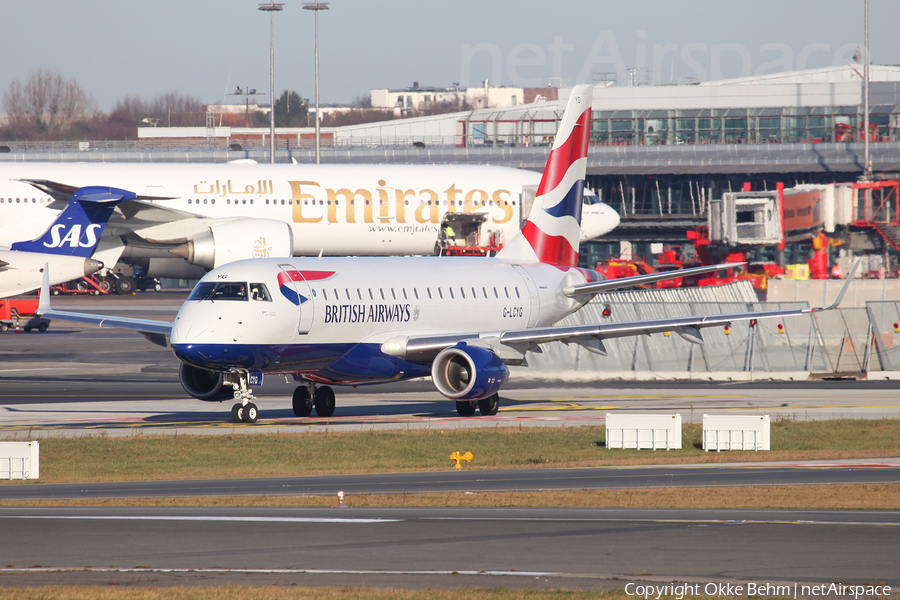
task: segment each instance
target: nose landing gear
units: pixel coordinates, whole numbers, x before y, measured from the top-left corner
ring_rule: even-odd
[[[234,399],[240,401],[232,406],[231,413],[232,423],[256,423],[258,418],[258,407],[251,401],[255,399],[248,383],[249,375],[246,371],[226,374],[225,379],[225,383],[230,383],[234,390]]]

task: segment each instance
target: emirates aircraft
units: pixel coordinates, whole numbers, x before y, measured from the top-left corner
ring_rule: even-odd
[[[499,392],[509,376],[507,365],[524,364],[527,352],[539,352],[542,345],[554,342],[579,345],[590,352],[606,355],[603,339],[674,331],[689,342],[702,344],[701,329],[746,320],[798,315],[835,307],[846,292],[848,281],[831,307],[755,312],[565,326],[553,325],[583,307],[596,292],[729,267],[721,265],[604,281],[599,273],[576,266],[590,120],[590,86],[579,86],[574,90],[562,120],[528,220],[522,230],[493,258],[425,257],[381,257],[257,259],[239,261],[214,269],[197,284],[172,323],[120,319],[51,310],[45,293],[39,312],[48,317],[134,329],[162,346],[168,342],[181,362],[180,377],[184,389],[197,399],[214,401],[237,400],[230,411],[233,422],[255,422],[259,416],[252,391],[265,374],[291,374],[300,384],[293,393],[293,410],[297,416],[331,416],[335,410],[334,385],[388,382],[430,376],[439,393],[454,401],[460,416],[495,415],[499,408]]]
[[[541,177],[538,172],[495,166],[419,165],[329,165],[257,164],[252,160],[224,164],[112,163],[101,164],[0,162],[0,246],[35,237],[49,227],[77,187],[91,185],[115,186],[137,192],[137,198],[116,210],[93,258],[111,266],[120,261],[144,266],[149,276],[199,279],[210,269],[244,258],[310,256],[434,255],[441,253],[442,225],[452,218],[468,223],[461,245],[502,246],[520,230]],[[585,196],[580,237],[582,241],[604,235],[619,224],[618,213],[591,194]]]

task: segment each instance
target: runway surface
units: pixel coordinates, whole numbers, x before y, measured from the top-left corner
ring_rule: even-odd
[[[725,511],[672,510],[514,509],[97,509],[0,509],[0,529],[5,540],[0,549],[0,586],[27,583],[212,583],[329,585],[368,585],[402,587],[476,587],[596,589],[625,586],[628,581],[682,581],[702,583],[733,581],[780,584],[841,582],[845,584],[872,582],[900,586],[898,537],[899,512]]]
[[[212,496],[301,496],[316,495],[335,496],[340,490],[349,496],[373,494],[496,492],[669,487],[716,487],[720,486],[900,483],[900,459],[811,461],[802,463],[749,463],[578,468],[566,469],[537,468],[532,469],[476,470],[262,478],[57,484],[0,484],[0,500],[50,500],[116,498],[156,498]]]
[[[290,395],[297,384],[280,376],[268,376],[258,390],[261,421],[254,425],[232,424],[228,413],[231,403],[205,403],[192,399],[182,390],[177,377],[178,362],[169,350],[152,344],[133,332],[54,322],[47,333],[0,334],[0,439],[13,439],[25,433],[31,436],[95,434],[132,435],[135,428],[160,433],[223,433],[278,430],[465,427],[480,426],[554,426],[603,425],[607,411],[680,412],[684,421],[700,422],[704,414],[769,414],[773,419],[872,418],[900,416],[900,383],[852,381],[735,383],[602,381],[574,384],[552,380],[537,382],[527,380],[528,370],[516,371],[501,394],[501,408],[497,417],[458,418],[454,403],[437,393],[429,380],[357,388],[337,387],[337,411],[331,419],[295,418],[290,407]],[[171,321],[186,294],[162,292],[123,297],[56,297],[52,302],[61,309]]]

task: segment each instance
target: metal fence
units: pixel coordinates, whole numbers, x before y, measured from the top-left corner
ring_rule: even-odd
[[[777,319],[735,322],[728,328],[714,327],[701,330],[703,345],[693,344],[675,334],[655,334],[603,340],[609,355],[604,357],[589,352],[577,345],[549,344],[543,346],[543,352],[528,354],[529,370],[517,371],[515,377],[586,380],[654,373],[674,378],[731,373],[772,373],[806,375],[810,373],[837,376],[867,372],[900,370],[900,302],[868,302],[866,308],[847,308]],[[603,294],[561,323],[566,325],[637,320],[752,311],[775,310],[807,307],[805,302],[757,302],[740,298],[748,293],[749,286],[726,286],[704,290],[654,290]],[[603,317],[603,309],[610,309],[609,317]],[[703,294],[721,297],[711,301]]]

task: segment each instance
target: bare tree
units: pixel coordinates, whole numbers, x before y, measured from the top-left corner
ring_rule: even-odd
[[[30,130],[35,133],[58,133],[71,126],[74,122],[89,118],[97,112],[96,103],[74,80],[67,80],[59,72],[43,69],[31,72],[24,84],[17,78],[10,85],[3,97],[4,108],[9,116],[9,125],[17,130],[26,131]]]
[[[150,100],[145,100],[139,96],[127,96],[122,100],[118,101],[114,108],[113,113],[127,114],[137,123],[152,119],[156,120],[160,126],[205,126],[205,112],[202,101],[197,97],[173,91],[158,95]]]

